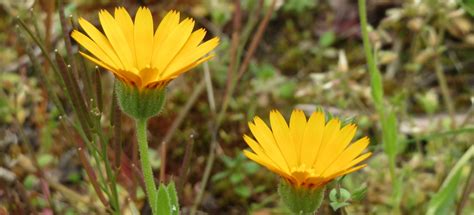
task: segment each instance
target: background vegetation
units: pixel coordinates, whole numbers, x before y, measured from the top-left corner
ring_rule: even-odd
[[[208,29],[210,35],[222,37],[214,59],[175,81],[169,86],[166,105],[162,114],[150,121],[148,133],[156,177],[162,181],[175,179],[183,213],[234,214],[287,214],[286,209],[279,201],[276,191],[278,177],[244,157],[241,151],[246,147],[241,135],[249,132],[246,123],[256,115],[265,118],[272,108],[280,109],[287,117],[293,108],[299,108],[309,113],[320,107],[336,116],[355,121],[359,126],[358,136],[367,135],[371,138],[370,150],[374,153],[363,170],[330,184],[325,203],[318,214],[474,214],[473,140],[474,136],[474,28],[470,1],[440,0],[372,0],[367,2],[368,34],[371,46],[364,49],[374,55],[375,61],[368,64],[364,53],[357,2],[348,0],[317,1],[313,0],[175,0],[109,1],[73,0],[62,2],[43,0],[0,1],[0,214],[104,214],[108,210],[101,202],[117,202],[124,214],[148,213],[138,169],[137,150],[132,120],[118,111],[113,94],[113,77],[77,55],[77,44],[68,44],[68,35],[80,16],[98,24],[97,12],[101,9],[113,10],[115,6],[125,6],[132,14],[139,5],[147,5],[158,18],[172,8],[196,19],[197,25]]]

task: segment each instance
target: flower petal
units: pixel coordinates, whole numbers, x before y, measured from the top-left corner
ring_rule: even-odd
[[[157,68],[160,73],[157,78],[161,79],[163,76],[164,69],[168,66],[170,62],[176,55],[181,49],[188,39],[191,34],[194,27],[194,20],[187,18],[169,33],[169,35],[157,49],[155,49],[153,54],[152,61],[152,67]]]
[[[352,160],[359,156],[362,151],[367,147],[370,141],[367,137],[365,137],[358,140],[345,149],[338,159],[331,164],[322,174],[326,175],[324,176],[330,175],[345,169],[348,168],[348,164],[350,164]]]
[[[75,30],[71,33],[71,37],[75,40],[82,46],[96,57],[100,61],[104,63],[102,64],[106,64],[109,70],[112,70],[116,68],[114,63],[104,51],[93,41],[88,37],[80,32],[76,30]]]
[[[270,155],[276,164],[287,172],[289,172],[290,169],[287,162],[284,157],[282,151],[277,144],[271,131],[265,123],[258,117],[253,118],[255,123],[249,122],[249,127],[253,135],[265,151],[267,153]]]
[[[137,12],[135,17],[134,34],[134,42],[136,50],[136,59],[138,70],[142,71],[145,67],[151,67],[151,62],[153,42],[153,20],[152,15],[149,9],[144,7],[140,7]]]
[[[336,138],[332,141],[327,143],[327,146],[324,151],[321,152],[320,155],[321,158],[318,160],[320,163],[319,169],[316,169],[316,174],[320,174],[330,166],[341,154],[350,142],[354,136],[357,128],[353,123],[344,127],[336,134]]]
[[[140,77],[139,77],[133,73],[129,72],[125,70],[119,70],[112,68],[108,65],[101,61],[93,57],[82,52],[78,52],[87,59],[110,71],[115,75],[122,79],[126,80],[126,81],[140,85],[141,83]]]
[[[193,63],[189,61],[185,61],[185,57],[194,51],[198,46],[200,44],[206,33],[207,32],[203,29],[199,29],[199,30],[193,32],[188,39],[181,49],[171,61],[164,71],[163,72],[163,77],[166,77],[178,70],[179,70],[184,67]]]
[[[154,35],[153,51],[153,55],[151,56],[154,56],[156,51],[157,52],[163,45],[163,43],[168,36],[171,31],[178,26],[180,19],[180,13],[176,11],[172,10],[173,11],[168,12],[162,20],[159,25]]]
[[[98,59],[83,52],[79,51],[80,54],[87,59],[100,66],[112,72],[118,76],[122,78],[124,78],[121,74],[114,72],[116,70],[109,65]]]
[[[317,111],[312,114],[309,119],[306,125],[302,141],[301,152],[302,152],[301,157],[301,163],[307,166],[312,166],[316,158],[318,152],[321,145],[322,138],[325,130],[325,116],[323,112]]]
[[[298,159],[298,164],[301,164],[302,145],[302,141],[304,134],[305,128],[307,123],[306,121],[306,117],[303,111],[299,110],[294,110],[292,113],[290,120],[290,126],[289,126],[291,134],[297,155]]]
[[[257,143],[254,139],[246,135],[243,136],[243,137],[245,141],[250,147],[258,156],[263,158],[269,162],[271,164],[277,168],[282,170],[283,171],[285,170],[275,162],[274,161],[265,151],[261,146],[261,145]]]
[[[350,173],[354,172],[363,168],[367,166],[367,164],[361,164],[363,165],[359,165],[346,170],[341,171],[334,174],[330,175],[326,177],[326,182],[330,181],[338,177],[349,174]]]
[[[86,20],[82,18],[79,18],[78,23],[79,21],[79,24],[86,33],[108,57],[111,61],[111,62],[110,66],[112,66],[116,68],[124,69],[123,65],[119,59],[116,52],[115,52],[107,38],[93,25]]]
[[[124,7],[117,7],[114,13],[115,19],[117,23],[120,27],[130,47],[133,56],[135,55],[134,34],[134,25],[132,19],[129,14]]]
[[[316,153],[316,158],[313,165],[314,169],[319,170],[324,169],[324,164],[328,163],[327,158],[322,154],[326,153],[327,148],[331,149],[330,143],[335,139],[336,139],[338,134],[339,134],[340,128],[340,123],[339,119],[335,118],[333,118],[326,124],[323,136],[320,147],[317,154]]]
[[[270,113],[270,122],[273,134],[275,138],[276,142],[283,153],[283,156],[287,162],[290,167],[297,166],[298,164],[298,160],[292,137],[291,137],[289,128],[284,118],[281,113],[273,109]]]
[[[248,157],[250,159],[264,166],[271,171],[279,175],[288,179],[294,179],[291,175],[284,171],[278,168],[273,165],[268,161],[263,159],[257,155],[247,150],[244,150],[244,155]]]
[[[99,18],[103,29],[115,52],[124,66],[126,70],[131,71],[138,72],[134,66],[134,57],[131,50],[129,45],[119,25],[109,12],[105,10],[101,10],[99,13]]]

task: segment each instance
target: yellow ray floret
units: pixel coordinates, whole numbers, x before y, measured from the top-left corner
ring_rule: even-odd
[[[300,186],[314,188],[323,186],[334,179],[341,176],[358,170],[366,166],[366,164],[358,164],[370,157],[370,152],[362,154],[369,144],[369,140],[366,136],[350,144],[357,130],[357,126],[353,124],[344,125],[341,129],[341,122],[337,119],[332,119],[326,122],[324,113],[319,111],[312,114],[308,120],[303,111],[297,110],[293,111],[288,125],[284,118],[278,111],[275,110],[270,112],[270,129],[261,118],[255,117],[254,121],[249,123],[249,128],[255,139],[244,134],[244,141],[249,145],[253,152],[244,149],[244,154],[250,159],[264,166],[282,177],[295,186]]]
[[[99,19],[102,28],[102,32],[89,22],[82,18],[79,19],[79,23],[85,34],[75,29],[70,36],[91,54],[80,52],[87,59],[112,72],[116,77],[129,84],[133,84],[141,89],[165,86],[168,82],[213,57],[213,55],[208,55],[219,43],[219,38],[215,37],[207,41],[203,42],[206,32],[203,28],[193,31],[195,23],[193,19],[187,18],[180,22],[180,13],[176,11],[169,11],[155,30],[151,11],[143,6],[138,9],[133,19],[123,7],[117,7],[113,16],[105,10],[99,11]]]

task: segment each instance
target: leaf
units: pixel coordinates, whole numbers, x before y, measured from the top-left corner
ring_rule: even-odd
[[[35,186],[39,183],[39,179],[34,175],[28,175],[24,180],[23,182],[24,186],[27,190],[30,190],[34,188],[34,186]]]
[[[230,182],[233,184],[237,184],[241,182],[245,177],[245,175],[239,172],[237,172],[233,173],[230,177]]]
[[[348,201],[351,197],[351,193],[347,190],[343,188],[339,188],[339,193],[338,193],[338,189],[337,188],[333,188],[335,189],[332,189],[329,195],[330,200],[334,202],[344,202]],[[337,194],[341,194],[339,195]]]
[[[233,160],[229,157],[225,155],[221,155],[223,156],[220,156],[220,158],[223,162],[226,167],[229,168],[233,168],[235,165],[235,161]]]
[[[340,208],[350,205],[349,201],[351,198],[351,193],[347,190],[343,188],[335,188],[331,190],[329,196],[330,202],[331,200],[330,204],[334,211],[338,210]]]
[[[458,171],[454,176],[448,183],[447,186],[439,190],[433,197],[429,203],[428,212],[427,210],[427,215],[437,215],[448,214],[456,198],[456,193],[457,189],[456,189],[460,182],[461,177],[461,171]]]
[[[466,11],[472,16],[474,16],[474,0],[460,0],[461,5],[465,11]]]
[[[330,204],[334,211],[338,210],[340,208],[350,205],[349,203],[345,202],[339,203],[341,202],[331,202]]]
[[[38,161],[37,161],[39,166],[41,167],[45,167],[52,163],[54,161],[54,157],[50,154],[42,154],[38,157]]]
[[[352,199],[355,201],[360,201],[364,199],[367,193],[367,189],[368,190],[366,185],[365,184],[361,186],[354,191],[352,193]]]
[[[245,162],[243,166],[247,173],[249,174],[253,174],[257,172],[260,168],[261,167],[257,164],[253,162],[247,161],[249,162]]]
[[[235,187],[234,191],[240,196],[244,198],[247,198],[251,196],[251,192],[250,188],[246,185],[242,185]]]
[[[293,81],[292,80],[288,80],[280,85],[278,93],[281,98],[288,99],[294,98],[294,95],[297,88],[297,84]]]
[[[384,142],[384,148],[386,153],[389,157],[393,163],[397,153],[397,121],[394,112],[390,112],[385,120],[382,121],[383,138]]]
[[[316,6],[318,1],[312,0],[287,0],[283,6],[283,10],[286,12],[291,12],[297,14],[299,14],[309,10],[315,7]]]
[[[215,182],[219,181],[223,179],[228,176],[228,172],[220,172],[212,176],[212,181]]]
[[[177,194],[174,182],[172,180],[167,186],[167,191],[169,199],[171,210],[171,214],[174,215],[178,215],[179,213],[179,203]]]
[[[169,215],[173,214],[171,210],[171,207],[170,200],[166,186],[164,184],[160,184],[158,191],[157,202],[158,215]]]
[[[448,175],[444,181],[441,187],[438,191],[433,197],[430,201],[428,205],[427,215],[431,215],[446,214],[451,210],[454,202],[456,198],[457,187],[458,187],[461,181],[461,173],[462,167],[468,164],[470,160],[474,155],[474,146],[471,146],[457,162]]]
[[[325,48],[328,47],[330,47],[334,43],[336,39],[336,35],[332,31],[328,31],[321,35],[321,36],[319,40],[319,45]]]

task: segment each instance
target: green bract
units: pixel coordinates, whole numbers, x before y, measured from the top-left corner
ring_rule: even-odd
[[[115,86],[118,102],[123,112],[136,119],[145,120],[156,115],[161,111],[164,104],[165,96],[165,88],[145,89],[140,89],[132,85],[127,84],[117,80]]]
[[[278,191],[280,196],[282,200],[285,204],[294,214],[303,215],[311,215],[315,213],[321,205],[324,195],[325,187],[311,188],[299,187],[295,187],[287,182],[282,180],[279,185]]]

